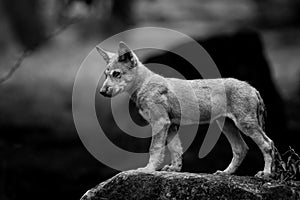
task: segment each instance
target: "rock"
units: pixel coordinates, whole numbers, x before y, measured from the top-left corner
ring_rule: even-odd
[[[278,183],[272,180],[266,180],[253,177],[225,175],[227,176],[207,174],[178,173],[176,172],[151,172],[147,173],[133,170],[119,173],[110,179],[101,183],[94,188],[86,192],[80,200],[110,200],[119,199],[126,200],[143,199],[156,200],[178,199],[182,200],[193,199],[222,199],[231,200],[254,199],[264,200],[268,199],[272,200],[277,199],[300,199],[300,182],[293,182],[293,184],[288,184]]]

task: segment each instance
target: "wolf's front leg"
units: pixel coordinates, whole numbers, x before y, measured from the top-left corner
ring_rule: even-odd
[[[151,122],[152,130],[152,139],[149,152],[150,154],[149,162],[146,167],[142,168],[137,169],[139,170],[146,171],[153,171],[157,170],[159,166],[162,162],[164,158],[165,146],[167,134],[167,131],[170,125],[170,121],[169,118],[163,117],[162,117],[152,123]]]
[[[165,165],[162,169],[162,171],[177,171],[177,172],[181,171],[182,163],[182,157],[183,151],[180,139],[178,133],[177,134],[178,128],[179,127],[177,124],[173,124],[169,127],[167,139],[168,145],[168,149],[170,150],[171,156],[171,164],[169,165]]]

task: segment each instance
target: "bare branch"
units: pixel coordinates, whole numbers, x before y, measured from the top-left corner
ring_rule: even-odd
[[[33,48],[29,49],[25,49],[21,55],[16,61],[14,65],[11,67],[10,67],[9,71],[2,76],[0,78],[0,85],[10,79],[16,71],[18,69],[22,66],[23,60],[29,56],[37,49],[50,40],[65,30],[71,25],[80,21],[80,18],[75,18],[62,25],[51,33],[42,41],[36,44]]]

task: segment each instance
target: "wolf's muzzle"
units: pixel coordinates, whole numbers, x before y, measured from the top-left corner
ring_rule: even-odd
[[[109,89],[105,88],[101,88],[100,90],[100,94],[106,97],[112,97],[112,93],[107,90]]]

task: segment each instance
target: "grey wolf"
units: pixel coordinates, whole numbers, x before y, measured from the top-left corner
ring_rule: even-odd
[[[242,138],[241,134],[248,136],[258,145],[264,157],[264,169],[255,175],[259,177],[267,177],[271,176],[273,171],[274,149],[273,141],[264,132],[265,106],[259,92],[253,87],[247,83],[233,78],[203,79],[189,80],[185,80],[173,78],[166,78],[153,72],[141,63],[136,55],[124,42],[120,42],[117,53],[113,53],[105,50],[97,46],[96,49],[106,62],[107,66],[104,73],[106,77],[104,82],[100,90],[101,94],[107,97],[113,97],[123,92],[127,92],[135,102],[143,118],[148,121],[152,128],[152,139],[149,152],[150,156],[149,161],[146,167],[140,168],[137,170],[150,171],[158,170],[164,158],[165,151],[164,147],[166,143],[171,155],[171,164],[163,167],[161,171],[180,171],[182,166],[182,156],[183,152],[181,142],[177,130],[180,125],[209,123],[215,120],[228,140],[232,149],[233,157],[228,167],[222,171],[218,170],[215,174],[233,174],[240,165],[245,157],[248,150],[248,146]],[[225,118],[226,118],[223,128],[220,120]],[[195,111],[195,110],[200,113],[200,118]]]

